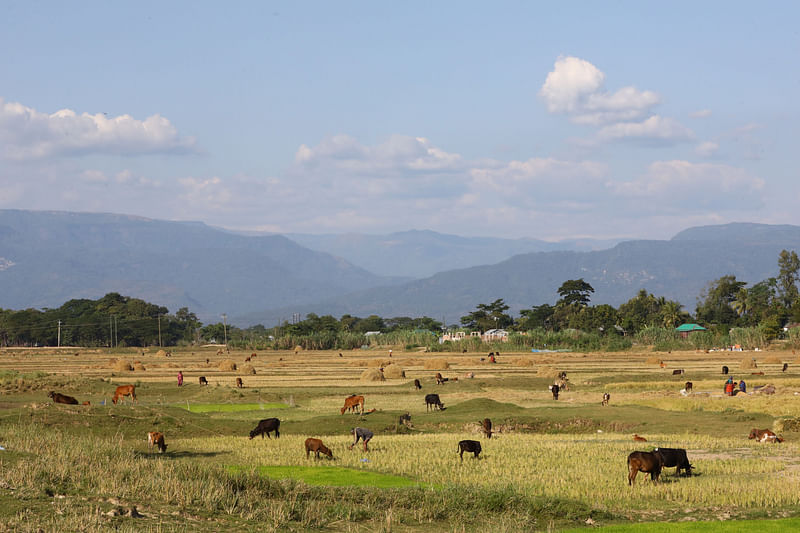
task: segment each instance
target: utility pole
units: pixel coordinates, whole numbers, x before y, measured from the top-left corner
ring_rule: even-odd
[[[110,315],[109,320],[109,329],[110,327],[109,334],[109,343],[111,348],[115,347],[114,346],[113,331],[113,319]]]
[[[61,331],[61,320],[58,320],[58,333],[57,337],[58,341],[57,342],[57,346],[60,347]]]
[[[118,317],[114,316],[114,342],[115,346],[118,346],[118,333],[117,318]]]
[[[160,314],[158,314],[158,326],[159,346],[162,347],[163,347],[162,342],[161,331]]]
[[[227,315],[224,313],[221,315],[223,319],[224,333],[224,343],[227,349],[227,334],[226,321]]]

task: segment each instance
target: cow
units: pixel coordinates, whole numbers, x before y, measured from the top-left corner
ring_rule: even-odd
[[[608,405],[610,398],[610,394],[606,392],[603,395],[601,405],[606,406]]]
[[[130,396],[133,403],[136,403],[135,385],[123,385],[116,388],[114,396],[112,397],[112,401],[115,405],[121,398],[124,402],[124,397]]]
[[[750,432],[748,438],[750,439],[754,439],[761,443],[768,442],[776,443],[780,442],[784,442],[784,439],[768,429],[761,430],[753,428]]]
[[[729,373],[729,369],[728,366],[722,366],[722,373],[723,375],[727,375]]]
[[[199,379],[199,385],[203,386],[203,385],[207,386],[208,384],[208,382],[205,376],[200,376]]]
[[[549,387],[552,393],[553,397],[554,400],[558,400],[559,390],[559,385],[555,384]]]
[[[319,460],[320,452],[327,456],[331,459],[333,459],[333,455],[330,449],[325,446],[320,439],[312,438],[307,438],[304,444],[307,458],[308,458],[310,452],[316,452],[316,458]]]
[[[344,405],[341,409],[342,416],[346,411],[351,409],[355,410],[356,407],[360,407],[359,411],[363,416],[364,410],[364,405],[365,401],[364,396],[358,395],[351,395],[345,399]]]
[[[687,381],[684,388],[687,393],[692,392],[693,388],[693,384],[691,381]]]
[[[674,371],[673,369],[672,375],[681,375],[685,372],[684,371],[683,369],[675,369]]]
[[[89,403],[91,402],[87,400],[87,401],[82,402],[82,404],[80,405],[87,406],[92,405]]]
[[[783,363],[782,372],[786,372],[786,371],[788,368],[788,363]]]
[[[474,454],[474,458],[478,459],[480,454],[482,450],[481,445],[479,441],[471,440],[461,440],[458,444],[460,458],[463,463],[463,453],[465,452]]]
[[[481,423],[482,429],[487,438],[491,438],[492,434],[492,423],[490,419],[489,418],[485,418]]]
[[[251,362],[251,357],[253,356],[249,356],[244,359],[244,362]]]
[[[440,411],[445,409],[444,405],[441,401],[438,394],[427,394],[425,397],[426,409],[426,413],[431,407],[435,411],[437,405]]]
[[[554,385],[558,385],[560,391],[569,391],[569,381],[565,378],[560,378],[554,382]]]
[[[441,374],[442,373],[437,372],[435,377],[436,379],[437,385],[441,385],[448,381],[448,378],[444,378]]]
[[[280,435],[279,432],[280,420],[277,418],[270,418],[259,421],[256,428],[251,431],[249,435],[250,441],[257,435],[261,434],[263,440],[265,433],[268,438],[271,439],[270,432],[274,431],[277,439]]]
[[[629,472],[628,477],[629,486],[633,485],[638,472],[650,473],[652,482],[657,483],[663,466],[663,460],[661,455],[655,452],[651,452],[633,451],[627,458]]]
[[[418,390],[420,390],[422,387],[420,382],[419,379],[415,379],[414,382],[414,387]]]
[[[647,442],[647,439],[638,435],[639,434],[634,434],[633,436],[633,440],[639,442]]]
[[[164,435],[159,432],[148,432],[148,446],[152,449],[154,445],[158,447],[160,453],[164,453],[167,449],[167,445],[165,444]]]
[[[691,476],[691,472],[692,466],[689,461],[685,449],[669,448],[655,448],[653,451],[659,454],[662,459],[662,467],[676,467],[675,475],[679,475],[681,470],[684,470],[685,476]]]
[[[54,403],[58,403],[72,405],[79,405],[78,400],[73,397],[65,395],[51,391],[47,396],[52,399]]]
[[[237,377],[235,381],[235,384],[237,388],[243,388],[243,383],[242,378],[238,377]]]

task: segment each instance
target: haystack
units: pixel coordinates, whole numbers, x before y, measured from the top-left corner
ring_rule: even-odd
[[[532,367],[536,365],[535,361],[533,359],[529,358],[518,358],[513,360],[513,364],[514,366],[525,367]]]
[[[558,377],[561,373],[561,371],[553,367],[545,366],[541,366],[537,371],[537,375],[543,377],[550,378],[554,378]]]
[[[367,367],[369,362],[365,360],[352,360],[354,361],[350,361],[346,364],[349,366],[362,367]]]
[[[361,374],[360,379],[362,381],[377,382],[381,381],[385,381],[385,376],[381,371],[377,369],[372,368],[366,370]]]
[[[775,419],[773,425],[773,431],[777,433],[787,432],[788,431],[795,432],[800,431],[800,418],[794,417],[782,417]]]
[[[661,365],[663,362],[662,360],[656,357],[648,357],[645,362],[647,364]]]
[[[221,371],[235,371],[237,368],[235,362],[229,359],[225,359],[219,363],[218,368]]]
[[[114,371],[131,371],[134,369],[128,360],[122,359],[118,359],[114,364]]]
[[[376,368],[384,367],[388,366],[393,363],[392,362],[388,360],[376,359],[372,359],[367,362],[367,367]]]
[[[775,356],[773,355],[774,356],[769,356],[764,359],[764,363],[771,364],[782,364],[783,362],[780,357]]]
[[[441,359],[429,359],[424,361],[424,369],[429,370],[445,370],[451,368],[447,360]]]
[[[757,368],[757,364],[754,358],[746,357],[741,360],[741,363],[740,368],[745,370]]]
[[[385,378],[394,379],[405,378],[405,372],[403,368],[396,364],[392,364],[384,368],[384,373]]]
[[[161,349],[160,349],[156,352],[156,356],[161,357],[165,357],[167,352],[165,350]]]
[[[145,371],[146,369],[143,364],[139,361],[136,361],[133,366],[133,369],[136,371]]]
[[[255,375],[256,371],[252,364],[245,364],[240,368],[240,372],[244,374]]]

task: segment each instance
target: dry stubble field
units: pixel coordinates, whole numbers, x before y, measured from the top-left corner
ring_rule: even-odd
[[[485,354],[434,354],[377,350],[338,352],[258,352],[249,364],[243,360],[252,352],[217,353],[216,349],[173,349],[171,358],[156,351],[74,349],[52,350],[0,350],[0,447],[1,520],[9,529],[102,530],[111,527],[134,530],[300,529],[405,530],[540,530],[628,522],[718,520],[797,516],[800,491],[799,432],[800,366],[789,352],[577,353],[501,354],[496,365],[487,363]],[[627,487],[625,457],[632,451],[657,446],[686,448],[697,475],[686,479],[667,469],[656,486],[639,475],[635,487]],[[773,383],[777,393],[722,396],[722,364],[750,388]],[[359,424],[377,433],[368,453],[347,449],[349,429]],[[302,443],[307,436],[317,436],[332,448],[336,461],[306,459]],[[276,416],[281,420],[281,439],[246,438],[259,419]],[[400,365],[406,377],[377,382],[360,379],[363,371],[390,364]],[[138,404],[112,406],[109,400],[116,384],[137,384]],[[773,446],[747,440],[749,428],[775,428],[787,441]],[[339,414],[345,395],[365,394],[368,415]],[[457,442],[465,437],[482,441],[482,459],[458,459]],[[567,371],[572,387],[555,402],[547,389],[555,371]],[[90,406],[53,406],[46,396],[50,389],[92,402]],[[146,432],[164,431],[169,451],[161,456],[147,448]],[[437,391],[447,410],[426,413],[423,396]],[[497,431],[491,440],[480,435],[477,421],[490,417]],[[742,358],[756,358],[759,368],[741,369]],[[688,379],[695,385],[691,397],[678,393]],[[452,381],[437,387],[433,378],[437,370]],[[411,414],[411,429],[396,423],[402,413]],[[599,406],[603,391],[612,394],[609,407]],[[123,359],[139,370],[117,371]],[[183,370],[185,386],[176,387],[177,370]],[[633,443],[633,432],[648,438],[648,443]],[[219,370],[228,358],[238,370]],[[233,387],[236,376],[244,379],[244,389]],[[411,386],[415,377],[423,383],[421,392]],[[208,378],[208,387],[198,385],[199,375]],[[652,362],[663,358],[666,368]]]

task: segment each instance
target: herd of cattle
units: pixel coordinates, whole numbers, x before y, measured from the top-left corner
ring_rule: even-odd
[[[693,467],[689,461],[686,450],[679,448],[656,448],[651,451],[634,451],[628,455],[628,484],[633,485],[638,472],[649,473],[653,482],[658,482],[662,469],[668,467],[676,467],[676,476],[683,470],[686,476],[691,476]],[[256,427],[248,434],[251,440],[259,435],[272,439],[270,433],[274,432],[276,438],[280,437],[280,420],[276,418],[267,418],[259,421]],[[307,458],[312,451],[319,459],[320,453],[334,460],[332,451],[319,439],[311,437],[305,440],[304,447]],[[348,411],[364,415],[365,399],[363,395],[352,394],[346,398],[340,412],[343,416]],[[763,443],[779,443],[785,440],[767,428],[762,430],[753,428],[747,438]],[[482,450],[481,442],[474,440],[460,440],[458,444],[458,454],[463,463],[463,452],[472,453],[477,460]],[[136,403],[135,384],[117,386],[111,401],[115,405],[127,397],[131,398],[132,403]],[[157,447],[160,453],[166,452],[167,447],[163,433],[155,431],[148,433],[148,444],[150,448]],[[566,373],[562,372],[549,388],[557,401],[560,391],[569,390],[569,386]],[[425,395],[426,412],[437,409],[443,411],[445,407],[438,394],[432,393]],[[52,391],[47,395],[56,403],[71,405],[81,405],[76,398]],[[485,438],[492,439],[492,422],[488,417],[479,423]],[[450,380],[437,372],[435,376],[436,383],[441,385]],[[601,404],[605,406],[609,404],[610,394],[605,392]],[[401,423],[410,422],[410,415],[407,413],[399,418]],[[633,434],[633,441],[646,442],[646,438]],[[416,390],[423,388],[418,378],[413,383]],[[208,385],[207,379],[203,375],[199,379],[200,385]],[[235,385],[240,388],[243,386],[241,378],[236,378]],[[692,383],[686,381],[685,390],[691,391]],[[84,401],[82,405],[91,405],[89,401]],[[723,373],[727,373],[727,367],[723,367]]]

